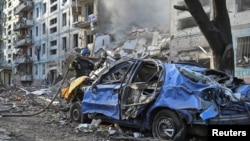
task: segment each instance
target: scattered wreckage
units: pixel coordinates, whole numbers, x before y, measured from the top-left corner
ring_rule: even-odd
[[[156,59],[126,59],[118,62],[101,74],[97,79],[93,81],[91,85],[84,87],[80,108],[85,120],[90,119],[101,119],[105,121],[116,123],[120,125],[136,128],[143,130],[148,130],[152,131],[152,135],[156,138],[163,140],[184,140],[189,126],[201,125],[244,124],[250,124],[250,85],[238,78],[230,76],[223,72],[217,70],[205,68],[189,63],[165,63]]]
[[[246,124],[250,124],[250,84],[245,83],[242,79],[237,78],[220,71],[203,67],[189,63],[178,63],[168,62],[168,56],[159,55],[162,51],[167,52],[167,45],[172,37],[161,41],[155,49],[148,45],[149,48],[145,48],[143,38],[136,40],[141,42],[137,43],[132,40],[128,41],[123,45],[123,49],[117,48],[113,52],[109,52],[109,48],[104,48],[108,55],[106,64],[101,68],[93,72],[89,76],[85,76],[75,79],[69,86],[62,90],[61,97],[72,103],[69,109],[71,120],[78,122],[88,122],[92,119],[100,119],[104,121],[115,123],[126,127],[130,127],[146,131],[151,131],[153,137],[162,140],[183,140],[192,129],[196,134],[201,135],[206,134],[206,130],[201,130],[201,127],[206,128],[207,125],[217,125],[228,124],[233,125]],[[129,48],[134,49],[135,45],[138,50],[134,55]],[[152,59],[156,57],[161,57],[165,58],[164,60]],[[109,36],[103,36],[100,41],[104,41]],[[116,54],[120,55],[120,59],[116,60]],[[124,50],[131,53],[124,53]],[[196,126],[199,130],[194,130]]]

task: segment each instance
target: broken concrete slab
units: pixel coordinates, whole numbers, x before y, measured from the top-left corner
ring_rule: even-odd
[[[95,54],[95,52],[102,48],[105,49],[106,48],[109,43],[110,45],[110,41],[111,39],[109,35],[100,35],[102,36],[97,36],[94,43],[93,53]]]

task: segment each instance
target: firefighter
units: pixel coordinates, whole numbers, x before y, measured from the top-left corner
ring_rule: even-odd
[[[89,61],[90,54],[90,50],[86,47],[81,50],[81,55],[76,57],[73,61],[69,66],[69,70],[71,71],[75,70],[75,77],[77,78],[81,76],[89,76],[90,73],[93,69],[94,71],[94,64],[90,59]]]

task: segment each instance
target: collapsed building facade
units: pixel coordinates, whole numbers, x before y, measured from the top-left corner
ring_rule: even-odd
[[[1,47],[1,80],[5,85],[22,84],[50,85],[54,83],[60,74],[64,74],[68,64],[72,59],[77,51],[84,47],[91,49],[93,58],[98,58],[99,54],[102,49],[110,51],[119,51],[121,56],[132,57],[136,58],[145,57],[159,58],[163,61],[183,61],[194,62],[207,67],[213,67],[213,63],[211,60],[211,51],[207,42],[189,13],[176,10],[172,5],[183,5],[185,1],[179,0],[172,0],[167,2],[160,0],[153,4],[149,1],[122,1],[112,0],[108,1],[96,0],[43,0],[23,1],[19,0],[13,1],[9,0],[5,0],[3,4],[3,12],[0,14],[5,16],[7,20],[3,21],[3,27]],[[248,54],[247,46],[249,46],[249,20],[244,18],[249,11],[247,10],[250,4],[245,0],[236,1],[231,0],[227,1],[232,27],[234,45],[236,52],[236,75],[245,78],[250,77],[248,70]],[[208,16],[212,17],[212,3],[208,0],[202,0],[201,3]]]

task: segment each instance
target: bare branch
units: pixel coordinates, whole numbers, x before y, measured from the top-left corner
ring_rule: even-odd
[[[187,11],[189,11],[188,7],[184,6],[174,5],[174,8],[178,10]]]

